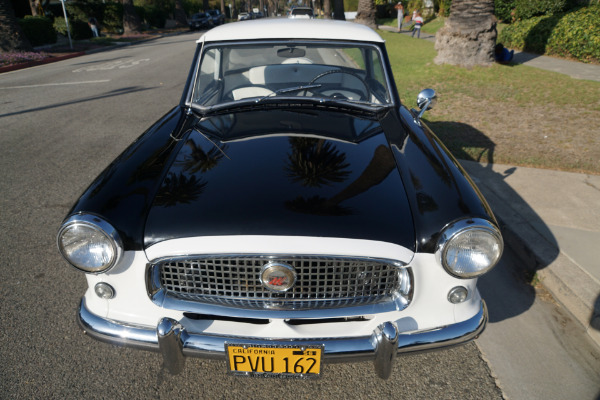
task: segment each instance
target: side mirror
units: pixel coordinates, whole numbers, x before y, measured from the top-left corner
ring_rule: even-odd
[[[423,90],[418,94],[417,99],[417,104],[420,110],[421,110],[418,115],[416,119],[418,121],[420,120],[426,110],[432,109],[435,104],[436,98],[436,94],[434,90],[429,88]]]

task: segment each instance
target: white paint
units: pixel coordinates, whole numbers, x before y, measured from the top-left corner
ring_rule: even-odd
[[[93,84],[110,82],[109,78],[104,80],[85,81],[75,82],[50,83],[45,84],[29,85],[22,86],[4,87],[0,87],[0,89],[15,89],[34,88],[54,86],[80,85],[81,84]]]
[[[356,42],[375,42],[382,43],[383,39],[373,30],[364,25],[345,21],[310,19],[263,19],[231,23],[219,26],[208,31],[199,39],[197,43],[208,42],[215,42],[229,40],[270,39],[317,39],[344,40]]]
[[[196,237],[168,240],[150,246],[146,251],[149,260],[175,256],[209,254],[292,254],[371,257],[398,260],[406,264],[412,261],[414,253],[405,247],[391,243],[369,240],[322,237],[285,236],[238,235],[240,236],[214,236]]]
[[[100,71],[118,69],[122,69],[134,67],[151,60],[148,57],[143,59],[129,60],[120,60],[107,63],[99,65],[89,66],[73,70],[74,73],[85,72]]]

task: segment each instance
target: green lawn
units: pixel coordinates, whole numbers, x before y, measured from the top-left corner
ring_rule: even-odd
[[[477,67],[469,69],[447,65],[436,65],[433,60],[437,53],[434,48],[434,43],[391,32],[379,31],[380,35],[385,39],[394,75],[401,99],[409,107],[415,107],[417,93],[424,88],[434,88],[438,94],[438,103],[435,109],[425,114],[429,124],[445,143],[458,157],[513,164],[565,170],[590,172],[600,174],[600,83],[573,79],[568,76],[521,65],[503,65],[495,64],[489,67]]]

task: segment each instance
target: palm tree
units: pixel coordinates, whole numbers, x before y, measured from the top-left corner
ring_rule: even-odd
[[[333,9],[334,15],[334,19],[337,20],[345,20],[345,16],[344,11],[345,13],[344,6],[344,1],[342,0],[333,0],[333,5],[334,11]]]
[[[182,0],[175,0],[175,3],[174,18],[176,22],[176,26],[179,27],[183,27],[188,25],[186,14],[184,9]]]
[[[220,162],[224,155],[224,151],[226,150],[226,146],[220,149],[215,146],[211,148],[207,153],[192,140],[188,140],[186,144],[191,150],[189,155],[185,155],[181,160],[177,161],[177,165],[182,166],[183,171],[188,173],[195,174],[199,172],[206,172],[215,167]]]
[[[304,138],[290,138],[289,140],[292,147],[292,152],[289,156],[289,160],[286,166],[286,170],[290,178],[295,182],[301,182],[304,186],[311,187],[318,187],[344,181],[351,172],[346,168],[350,165],[346,162],[346,157],[344,153],[340,153],[338,149],[332,143],[322,139]]]
[[[123,26],[125,34],[132,33],[136,33],[141,32],[141,20],[134,8],[133,0],[123,0]]]
[[[371,27],[371,28],[376,29],[375,15],[376,13],[375,7],[374,0],[359,0],[358,4],[358,8],[356,17],[355,22]]]
[[[450,9],[450,15],[445,24],[437,33],[435,47],[438,53],[434,61],[438,64],[449,64],[466,66],[483,65],[490,65],[494,60],[494,48],[497,36],[496,25],[496,19],[494,15],[494,0],[453,0]]]
[[[154,205],[165,207],[171,207],[180,204],[188,204],[196,200],[204,192],[207,183],[193,175],[188,177],[183,174],[179,174],[169,173],[165,178],[162,185],[157,194],[154,200]]]
[[[326,19],[330,19],[332,18],[332,14],[331,7],[332,9],[331,0],[323,0],[323,8],[324,18]]]

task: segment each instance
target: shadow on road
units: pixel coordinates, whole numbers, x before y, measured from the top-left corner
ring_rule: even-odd
[[[134,86],[132,87],[128,87],[122,88],[108,92],[107,93],[80,99],[48,105],[42,107],[38,107],[5,114],[0,114],[0,118],[31,113],[50,109],[58,108],[66,106],[88,102],[92,102],[96,100],[107,98],[154,89],[154,87],[144,87]]]

